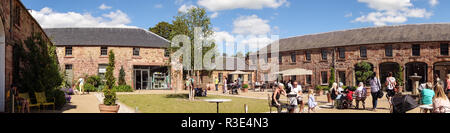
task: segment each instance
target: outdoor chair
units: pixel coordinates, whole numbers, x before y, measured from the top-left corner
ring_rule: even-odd
[[[53,96],[52,101],[47,101],[47,96],[46,98],[45,92],[35,92],[36,99],[37,103],[45,107],[46,106],[52,105],[53,106],[53,110],[55,110],[55,99]]]
[[[34,103],[36,104],[31,103],[31,99],[29,95],[29,93],[19,93],[18,97],[19,96],[21,98],[23,98],[27,100],[28,104],[28,105],[30,108],[35,107],[39,108],[38,109],[39,112],[40,110],[40,104],[38,103]],[[20,110],[22,107],[22,105],[17,105],[17,109]],[[35,100],[34,98],[33,100]]]

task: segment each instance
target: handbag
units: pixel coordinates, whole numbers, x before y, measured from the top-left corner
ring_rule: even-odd
[[[379,80],[377,80],[377,85],[379,88],[378,93],[377,91],[377,95],[379,99],[383,97],[384,95],[383,91],[379,83]]]

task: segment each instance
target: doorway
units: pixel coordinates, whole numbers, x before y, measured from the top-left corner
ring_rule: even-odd
[[[422,77],[419,82],[420,83],[426,83],[428,81],[427,78],[428,74],[427,73],[428,65],[426,63],[420,62],[410,62],[405,65],[406,69],[406,75],[405,77],[407,82],[406,85],[406,90],[408,91],[412,91],[412,84],[413,84],[409,77],[412,76],[416,73],[417,73],[417,75]]]
[[[169,85],[170,83],[170,75],[168,67],[150,66],[134,66],[134,70],[133,77],[135,88],[137,90],[153,90],[157,89],[159,90],[166,89],[170,89]]]

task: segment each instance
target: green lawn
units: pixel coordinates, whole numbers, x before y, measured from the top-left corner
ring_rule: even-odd
[[[216,109],[217,107],[216,103],[209,103],[202,100],[207,99],[213,99],[220,98],[231,99],[232,101],[219,104],[220,113],[244,113],[244,104],[248,104],[248,113],[258,113],[269,112],[267,100],[254,99],[233,97],[221,96],[210,95],[207,97],[196,97],[196,101],[188,101],[188,94],[148,94],[146,95],[118,95],[119,101],[133,108],[138,107],[139,112],[148,113],[216,113]]]

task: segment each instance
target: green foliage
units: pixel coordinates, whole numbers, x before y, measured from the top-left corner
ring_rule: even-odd
[[[90,76],[86,78],[86,84],[90,84],[94,86],[92,87],[97,87],[103,84],[100,76],[96,75],[94,76]]]
[[[404,80],[403,70],[403,66],[398,65],[398,70],[394,75],[395,79],[396,77],[397,85],[399,86],[403,86]]]
[[[41,33],[33,33],[31,37],[29,37],[24,41],[25,47],[20,43],[15,45],[13,49],[13,67],[15,68],[13,72],[13,84],[18,87],[20,92],[28,92],[32,93],[34,92],[51,91],[55,89],[60,86],[63,82],[63,78],[59,71],[59,67],[58,62],[56,56],[56,48],[43,39]]]
[[[84,91],[89,92],[96,92],[97,90],[97,88],[93,85],[89,83],[87,83],[83,85],[84,89]]]
[[[54,97],[55,99],[55,108],[57,109],[61,109],[66,103],[65,93],[61,90],[57,89],[54,89],[46,92],[47,101],[52,101]]]
[[[361,62],[355,65],[355,75],[357,83],[358,84],[360,82],[364,82],[362,83],[368,84],[369,80],[367,79],[372,75],[374,74],[373,69],[371,64],[366,62]]]
[[[174,29],[174,25],[171,24],[167,22],[161,21],[163,22],[160,22],[154,27],[149,28],[149,32],[150,31],[168,40],[171,40],[173,36],[172,32]]]
[[[329,86],[327,87],[331,88],[333,83],[337,82],[335,80],[335,70],[332,66],[331,70],[331,74],[329,80]]]
[[[112,89],[116,92],[133,92],[133,90],[131,86],[127,85],[118,85],[120,86],[116,86]]]
[[[122,65],[119,73],[119,76],[118,85],[126,85],[125,76],[125,72],[123,68],[123,67]]]
[[[109,63],[106,69],[107,69],[106,74],[105,72],[105,77],[107,81],[106,82],[106,86],[109,88],[113,88],[115,86],[115,82],[116,80],[113,74],[114,74],[115,62],[115,55],[113,51],[111,50],[109,53]]]
[[[103,104],[108,106],[112,106],[116,105],[116,101],[117,99],[115,91],[113,89],[109,89],[108,86],[105,86],[105,88],[103,90],[104,95]]]
[[[315,90],[328,90],[331,89],[327,86],[324,86],[318,85],[315,87]]]
[[[242,88],[246,89],[250,87],[249,86],[248,84],[243,84]]]

